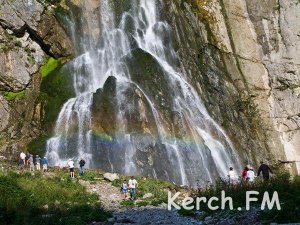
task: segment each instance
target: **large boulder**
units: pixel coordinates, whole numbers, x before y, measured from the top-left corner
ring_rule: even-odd
[[[118,174],[114,173],[104,173],[104,175],[103,175],[105,180],[107,180],[111,182],[115,181],[115,180],[119,179],[119,178]]]
[[[145,194],[144,194],[142,198],[145,199],[154,197],[155,196],[151,193],[147,193]]]

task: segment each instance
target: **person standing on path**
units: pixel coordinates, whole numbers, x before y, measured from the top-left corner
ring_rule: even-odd
[[[21,152],[20,155],[20,159],[23,160],[23,164],[25,167],[25,162],[26,154],[23,152]]]
[[[48,161],[46,157],[45,156],[42,160],[42,166],[43,172],[47,172],[48,168]]]
[[[74,175],[74,161],[71,159],[69,159],[68,165],[70,173],[70,177],[72,178],[76,177]]]
[[[40,162],[41,159],[37,154],[35,159],[36,165],[36,170],[39,171],[40,171],[41,167],[40,166],[41,163]]]
[[[125,178],[121,186],[121,191],[124,195],[124,200],[128,199],[127,198],[127,182]]]
[[[237,176],[233,168],[234,167],[230,167],[228,174],[229,182],[229,184],[236,184],[238,179],[237,180]]]
[[[242,172],[241,175],[243,181],[247,181],[247,173],[249,169],[247,165]]]
[[[34,167],[33,156],[31,153],[28,160],[29,166],[29,170],[30,172],[34,172]]]
[[[136,180],[135,181],[134,176],[132,176],[128,183],[130,191],[130,196],[131,198],[129,199],[134,200],[136,200],[136,190],[138,186],[138,184]]]
[[[25,165],[28,166],[29,165],[29,161],[30,155],[27,151],[25,158]]]
[[[24,171],[25,159],[20,158],[18,164],[20,172],[23,173]]]
[[[257,176],[260,176],[261,172],[262,173],[264,181],[268,181],[270,176],[270,172],[272,175],[273,173],[269,166],[263,163],[265,162],[261,161],[261,164],[259,168]]]
[[[255,175],[254,171],[252,167],[251,166],[247,172],[247,181],[251,182],[250,183],[254,182],[256,176]]]
[[[79,171],[80,176],[83,176],[84,172],[85,160],[81,159],[79,162],[80,168],[80,173]]]

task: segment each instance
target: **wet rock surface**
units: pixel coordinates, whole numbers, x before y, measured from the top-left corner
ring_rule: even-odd
[[[180,0],[171,2],[165,1],[171,16],[176,15],[168,18],[175,32],[175,39],[183,70],[197,89],[198,93],[202,96],[205,104],[216,121],[224,127],[234,144],[248,161],[257,162],[260,158],[274,162],[279,159],[298,160],[300,154],[298,150],[300,137],[299,128],[299,57],[295,52],[299,49],[299,23],[296,19],[300,9],[299,1],[254,1],[250,0],[240,1],[187,1]],[[299,163],[292,163],[287,166],[292,171],[299,170]]]
[[[260,1],[256,0],[230,1],[165,1],[165,16],[172,28],[174,35],[169,41],[166,34],[163,40],[165,45],[173,43],[180,59],[174,60],[174,64],[179,65],[183,73],[201,96],[205,105],[212,116],[224,129],[241,155],[241,160],[256,163],[262,159],[272,162],[278,160],[299,161],[299,126],[299,70],[299,22],[298,17],[300,4],[296,0],[288,1]],[[27,143],[45,131],[40,122],[45,113],[42,102],[38,101],[41,79],[39,72],[45,56],[59,57],[72,55],[74,50],[67,34],[53,13],[55,6],[38,1],[17,1],[1,0],[0,27],[0,60],[4,62],[0,66],[0,111],[1,151],[7,156],[12,155],[17,150],[26,148]],[[143,169],[142,173],[154,176],[153,168],[165,179],[173,180],[178,178],[166,175],[166,171],[171,170],[173,166],[165,167],[155,163],[160,159],[167,158],[164,144],[159,143],[156,136],[158,132],[145,94],[135,85],[131,84],[127,91],[126,95],[132,98],[132,102],[121,107],[127,107],[125,117],[128,122],[128,129],[132,132],[131,141],[137,148],[137,156],[136,164],[138,169]],[[163,123],[169,132],[182,126],[178,114],[167,109],[171,104],[172,91],[158,66],[156,61],[140,49],[135,49],[132,56],[123,58],[133,75],[132,79],[141,86],[163,114]],[[111,168],[110,163],[103,156],[109,157],[113,149],[119,149],[122,145],[114,145],[116,126],[116,82],[110,76],[105,87],[95,93],[94,116],[94,135],[95,155],[105,168]],[[97,10],[99,2],[89,0],[91,11]],[[296,173],[299,168],[299,163],[289,163],[289,168]],[[125,156],[121,154],[114,154],[114,161],[123,160]],[[177,137],[183,137],[185,133],[175,131]],[[105,133],[106,137],[98,137],[97,133]],[[131,45],[136,46],[135,40],[131,40]],[[98,149],[104,149],[102,156]],[[123,9],[129,8],[124,2]],[[94,30],[95,34],[99,34],[100,30]],[[146,112],[143,118],[140,112]],[[119,165],[118,171],[125,165]],[[186,150],[185,145],[179,147]],[[117,18],[122,12],[117,12]],[[127,25],[130,27],[130,19]],[[81,6],[74,1],[75,5]]]

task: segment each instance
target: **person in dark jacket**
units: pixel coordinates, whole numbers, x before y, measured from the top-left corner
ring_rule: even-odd
[[[85,160],[81,159],[79,162],[80,167],[80,171],[79,174],[80,172],[80,176],[83,176],[84,172]]]
[[[261,164],[258,170],[258,175],[256,176],[260,176],[261,172],[263,176],[263,179],[266,181],[268,181],[270,176],[269,174],[271,173],[272,175],[273,173],[269,166],[263,163],[265,162],[261,161]]]

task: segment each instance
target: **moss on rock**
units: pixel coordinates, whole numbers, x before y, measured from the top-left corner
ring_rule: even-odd
[[[46,148],[46,143],[50,136],[46,135],[42,135],[37,138],[31,141],[27,146],[27,147],[30,151],[31,154],[36,155],[43,156]]]
[[[56,69],[45,76],[42,81],[41,88],[40,100],[46,113],[45,114],[42,120],[42,124],[47,131],[51,131],[53,127],[62,106],[68,99],[74,96],[74,92],[72,84],[72,80],[70,72],[67,68],[61,68],[57,67]],[[48,69],[52,67],[49,65]]]
[[[56,70],[61,67],[62,63],[62,59],[61,58],[57,59],[55,59],[51,57],[46,59],[46,63],[42,66],[41,67],[40,71],[42,78],[44,78]]]
[[[8,101],[12,101],[17,100],[24,99],[25,95],[25,90],[18,92],[3,92],[2,94],[4,98]]]

